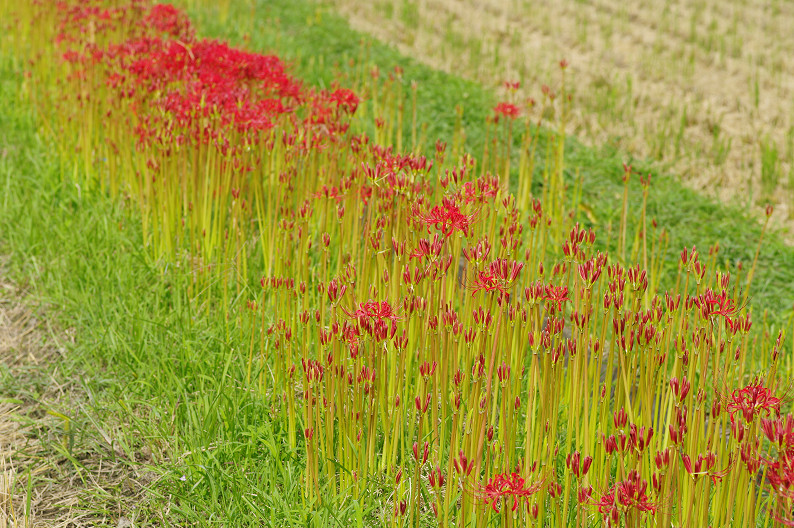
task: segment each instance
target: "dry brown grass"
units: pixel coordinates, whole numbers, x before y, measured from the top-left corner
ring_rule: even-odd
[[[719,199],[748,206],[771,200],[776,206],[775,220],[792,228],[794,213],[794,56],[788,51],[794,48],[794,4],[783,1],[751,0],[686,0],[622,2],[614,0],[561,0],[553,2],[528,2],[516,0],[376,0],[369,2],[330,0],[356,29],[369,33],[432,66],[491,85],[519,78],[536,99],[541,85],[559,81],[559,59],[568,59],[575,97],[569,131],[593,145],[612,144],[631,156],[659,160],[663,167],[679,174],[687,185]],[[763,144],[778,151],[778,162],[766,164],[776,170],[777,185],[761,187]]]
[[[132,526],[138,504],[146,488],[155,479],[154,474],[146,469],[152,462],[145,454],[129,457],[113,440],[121,425],[115,420],[100,424],[86,418],[91,411],[89,398],[76,380],[65,375],[60,365],[64,360],[71,332],[52,328],[46,317],[40,318],[35,314],[47,312],[42,307],[32,309],[26,292],[3,279],[3,269],[0,261],[0,364],[4,384],[17,389],[16,393],[4,394],[5,399],[0,399],[0,527],[75,527],[104,525]]]

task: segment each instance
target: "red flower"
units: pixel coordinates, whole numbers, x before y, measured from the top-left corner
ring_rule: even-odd
[[[731,320],[738,315],[738,308],[733,300],[727,294],[724,289],[718,296],[711,289],[707,289],[702,295],[697,296],[694,300],[694,304],[699,308],[704,318],[709,318],[717,316],[721,316],[728,320]]]
[[[486,506],[490,504],[494,511],[499,511],[498,505],[500,500],[507,500],[512,497],[513,501],[511,510],[516,511],[519,506],[519,501],[528,501],[529,497],[537,492],[542,488],[543,484],[542,480],[536,482],[530,485],[517,473],[514,472],[510,474],[499,474],[488,480],[487,484],[478,488],[474,494],[476,498],[483,501]]]
[[[509,261],[506,259],[497,259],[490,263],[485,271],[479,271],[472,286],[472,293],[474,294],[480,290],[491,291],[497,291],[508,295],[511,283],[515,281],[523,268],[524,264],[517,261]]]
[[[471,287],[473,295],[477,293],[478,291],[483,290],[487,292],[498,291],[504,294],[508,293],[503,284],[499,281],[497,277],[492,274],[488,271],[479,271]]]
[[[782,456],[780,460],[772,461],[768,461],[767,478],[774,492],[783,498],[794,499],[794,457],[788,456]]]
[[[336,90],[330,95],[329,100],[335,103],[338,108],[343,110],[350,115],[354,114],[360,101],[353,91],[346,89],[340,89],[342,88]]]
[[[394,322],[400,318],[387,301],[378,302],[371,299],[364,303],[359,303],[359,308],[349,312],[342,307],[342,311],[350,317],[359,320],[365,319],[378,320],[388,319]]]
[[[790,451],[794,452],[794,415],[789,415],[784,418],[773,419],[769,420],[761,418],[761,429],[771,443],[775,444],[779,451]]]
[[[603,515],[605,523],[610,526],[619,522],[620,514],[632,509],[638,512],[648,512],[654,515],[658,506],[650,501],[646,493],[647,487],[647,481],[641,480],[638,471],[631,471],[628,476],[627,480],[618,483],[591,504],[598,507],[599,512]]]
[[[682,464],[689,475],[696,479],[702,475],[708,475],[712,480],[715,485],[720,480],[728,473],[732,465],[732,460],[730,456],[727,465],[723,470],[717,471],[716,468],[717,458],[715,454],[711,452],[704,454],[699,454],[694,463],[686,453],[681,455]]]
[[[779,414],[781,399],[774,396],[769,388],[763,386],[763,381],[757,378],[744,389],[738,389],[734,390],[730,397],[727,409],[731,416],[733,422],[735,412],[741,412],[746,422],[750,424],[757,412],[768,416],[772,412]]]
[[[491,198],[495,197],[499,192],[501,187],[498,177],[488,174],[478,178],[473,182],[465,182],[457,195],[459,198],[467,203],[479,202],[484,204]]]
[[[365,303],[360,303],[359,308],[352,311],[348,311],[343,308],[341,308],[344,313],[350,317],[356,319],[358,332],[360,336],[362,331],[373,338],[377,342],[381,342],[388,339],[392,339],[396,334],[397,328],[396,321],[400,318],[387,301],[379,302],[370,300]]]
[[[438,258],[440,256],[444,239],[440,238],[437,233],[432,240],[428,239],[420,239],[417,246],[411,254],[409,258],[417,258],[421,259],[425,257],[430,257],[431,260]]]
[[[185,41],[193,40],[194,32],[189,19],[186,14],[169,4],[156,4],[151,7],[149,14],[143,19],[143,23],[156,31],[177,39],[181,39]]]
[[[456,230],[462,231],[464,235],[468,236],[471,225],[477,214],[464,214],[456,204],[450,200],[444,199],[441,206],[435,206],[427,213],[423,213],[417,204],[413,207],[413,213],[416,217],[428,226],[428,232],[431,225],[440,230],[447,238]]]
[[[495,115],[495,119],[498,123],[499,118],[503,116],[512,120],[516,118],[520,115],[520,109],[515,105],[510,103],[504,102],[499,102],[494,109]]]
[[[545,288],[545,292],[544,299],[548,300],[552,302],[552,304],[556,303],[558,312],[562,310],[562,303],[569,300],[567,296],[568,296],[568,290],[567,286],[559,286],[547,285]]]

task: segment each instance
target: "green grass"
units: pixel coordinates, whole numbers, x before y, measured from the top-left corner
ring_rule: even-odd
[[[83,504],[95,517],[115,526],[119,515],[113,507],[130,495],[125,486],[98,488],[85,477],[86,453],[99,449],[99,456],[128,470],[153,471],[155,476],[136,512],[138,525],[195,525],[350,526],[379,525],[387,495],[363,503],[350,499],[308,511],[301,498],[303,460],[287,447],[285,432],[261,398],[229,382],[244,377],[244,356],[238,335],[213,314],[193,313],[185,295],[185,274],[148,259],[133,208],[61,181],[58,156],[40,138],[29,106],[19,103],[20,66],[10,57],[0,59],[0,253],[10,256],[9,269],[13,278],[55,309],[50,314],[60,328],[75,328],[76,339],[61,362],[43,367],[37,378],[42,385],[49,375],[70,382],[80,394],[79,405],[67,400],[54,409],[71,417],[77,432],[69,449],[48,448],[66,476],[86,478]],[[321,6],[301,0],[257,3],[256,20],[249,20],[250,9],[243,5],[222,23],[210,9],[192,11],[201,33],[238,42],[250,31],[250,48],[274,51],[290,59],[297,74],[316,86],[328,86],[334,79],[331,57],[344,71],[348,59],[359,58],[363,37],[352,32],[345,22]],[[751,265],[761,228],[741,210],[718,205],[686,189],[672,176],[655,173],[647,213],[671,234],[665,269],[674,279],[680,249],[696,245],[703,251],[719,240],[721,260]],[[368,59],[386,72],[398,64],[404,68],[404,82],[418,81],[419,114],[428,123],[427,138],[451,141],[456,104],[463,104],[468,151],[481,153],[485,120],[495,102],[493,94],[480,86],[430,69],[366,38]],[[577,169],[583,180],[583,201],[592,209],[602,247],[613,247],[621,210],[623,157],[611,149],[590,149],[571,139],[566,150],[571,183]],[[794,302],[794,251],[771,235],[764,242],[751,295],[757,325],[763,310],[769,310],[770,324],[783,324]],[[1,389],[35,405],[42,388],[4,374]],[[639,183],[632,186],[631,211],[637,217],[641,200]],[[54,478],[51,472],[34,478],[34,487]],[[380,482],[371,482],[373,492],[381,488]]]

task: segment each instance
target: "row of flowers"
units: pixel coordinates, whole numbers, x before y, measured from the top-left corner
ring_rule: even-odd
[[[464,131],[458,124],[453,145],[439,141],[425,150],[413,124],[411,149],[401,149],[406,100],[402,72],[361,68],[326,91],[304,85],[279,59],[198,37],[186,14],[171,6],[139,0],[37,0],[12,11],[28,36],[30,73],[37,81],[33,98],[64,157],[85,174],[85,183],[136,204],[148,253],[159,262],[176,263],[191,276],[190,296],[197,307],[234,323],[242,382],[255,389],[285,430],[285,445],[305,455],[304,492],[308,505],[366,496],[374,474],[387,474],[393,484],[385,520],[393,525],[483,525],[495,517],[505,526],[586,526],[594,516],[605,525],[747,526],[764,517],[790,527],[794,502],[794,417],[786,415],[791,381],[790,361],[781,360],[782,334],[755,330],[745,300],[752,276],[719,268],[716,245],[702,261],[696,248],[683,250],[679,263],[664,262],[666,235],[642,210],[633,248],[624,243],[628,222],[625,199],[617,255],[605,253],[593,227],[581,225],[564,160],[564,128],[543,137],[530,120],[536,106],[569,104],[564,88],[543,88],[540,103],[515,104],[516,83],[506,84],[510,100],[497,104],[487,124],[486,150],[478,162],[462,150]],[[659,292],[661,273],[677,273],[674,289]],[[638,174],[626,166],[624,185],[635,185]],[[544,167],[534,170],[537,149],[545,150]],[[642,174],[639,183],[647,194],[651,177]]]

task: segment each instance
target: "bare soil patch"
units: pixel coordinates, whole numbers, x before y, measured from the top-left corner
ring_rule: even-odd
[[[659,160],[663,168],[681,176],[683,183],[720,201],[737,203],[760,215],[761,205],[769,201],[775,205],[774,223],[794,233],[794,56],[789,51],[794,48],[794,5],[785,2],[696,0],[621,2],[614,0],[566,0],[528,3],[515,0],[377,0],[371,2],[329,0],[353,27],[397,47],[400,51],[434,67],[491,85],[521,79],[525,95],[539,99],[541,85],[559,83],[558,62],[564,58],[570,63],[568,81],[574,96],[569,130],[591,145],[612,144],[633,157]]]

